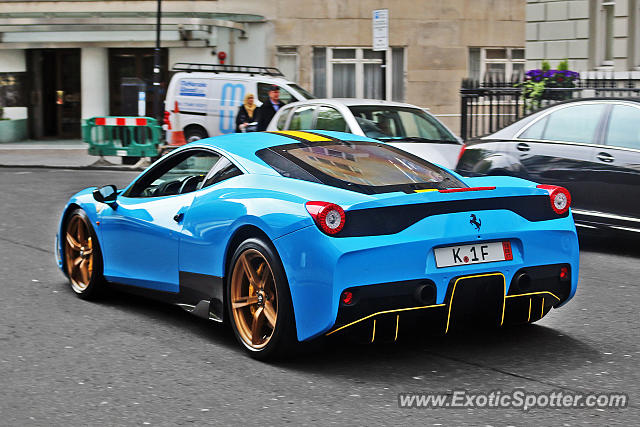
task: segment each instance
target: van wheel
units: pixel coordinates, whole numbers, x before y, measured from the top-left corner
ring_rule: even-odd
[[[187,143],[193,142],[198,140],[203,139],[208,137],[206,130],[199,126],[189,126],[184,129],[184,136]]]

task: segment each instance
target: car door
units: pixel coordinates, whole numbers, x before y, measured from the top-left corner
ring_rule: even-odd
[[[104,275],[109,281],[178,293],[179,243],[184,221],[188,214],[194,195],[205,176],[220,157],[217,153],[203,149],[189,149],[175,153],[146,172],[118,197],[116,207],[112,208],[105,205],[99,215],[104,265]]]
[[[235,164],[225,157],[221,157],[207,176],[201,189],[196,194],[188,215],[184,222],[183,235],[180,245],[180,271],[188,274],[193,273],[202,275],[222,277],[223,273],[221,269],[223,259],[228,241],[227,231],[234,220],[246,214],[246,207],[231,197],[227,197],[229,184],[232,178],[244,174]]]
[[[608,119],[603,129],[604,145],[597,147],[595,155],[595,161],[597,165],[595,172],[595,182],[592,193],[595,203],[592,211],[588,213],[594,220],[617,224],[624,227],[630,227],[640,229],[640,104],[631,102],[610,102]]]
[[[532,122],[520,132],[514,140],[507,145],[511,155],[520,161],[527,173],[526,178],[540,183],[557,185],[565,187],[572,193],[572,206],[578,209],[593,209],[594,201],[592,196],[594,181],[594,171],[598,165],[594,162],[595,147],[601,140],[601,127],[606,118],[607,104],[595,102],[584,102],[573,104],[568,104],[554,109]]]

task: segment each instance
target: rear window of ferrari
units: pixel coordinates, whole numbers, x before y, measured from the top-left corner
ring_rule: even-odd
[[[282,145],[260,150],[256,154],[279,173],[284,176],[316,182],[337,187],[370,194],[397,191],[411,192],[422,189],[441,189],[466,187],[463,183],[447,171],[416,156],[385,144],[363,141],[353,141],[349,142],[337,141],[296,143]]]

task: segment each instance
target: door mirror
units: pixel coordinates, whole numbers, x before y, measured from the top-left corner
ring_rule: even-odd
[[[115,202],[117,198],[117,187],[114,185],[108,185],[98,188],[93,191],[93,196],[96,201],[107,204],[113,207],[117,206]]]

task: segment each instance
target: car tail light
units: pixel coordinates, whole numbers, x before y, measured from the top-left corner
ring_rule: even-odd
[[[353,302],[353,293],[349,291],[343,291],[341,295],[341,302],[345,305],[351,305]]]
[[[318,226],[323,232],[329,235],[335,235],[344,227],[345,221],[345,214],[343,209],[337,205],[332,203],[317,201],[311,201],[306,203],[306,208],[310,215],[311,215]]]
[[[459,152],[457,161],[459,162],[463,155],[467,147],[466,145],[462,145],[462,146]]]
[[[164,117],[163,124],[167,125],[167,129],[170,130],[171,130],[170,113],[169,111],[164,111]]]
[[[177,99],[174,103],[174,108],[173,112],[175,113],[179,113],[180,112],[179,107],[179,106]]]
[[[569,271],[567,267],[563,266],[560,270],[559,277],[562,281],[563,280],[567,279],[569,275]]]
[[[537,188],[543,189],[547,191],[549,195],[552,209],[559,215],[563,214],[569,210],[571,203],[571,196],[569,192],[566,188],[558,186],[550,185],[538,185]]]

